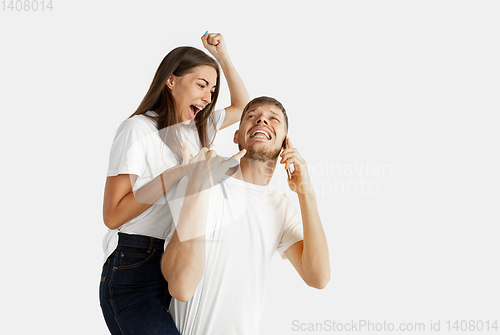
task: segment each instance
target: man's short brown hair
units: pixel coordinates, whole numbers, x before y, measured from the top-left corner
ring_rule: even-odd
[[[282,112],[284,116],[286,131],[288,131],[288,119],[286,111],[282,104],[277,100],[274,98],[265,96],[261,96],[253,99],[244,107],[240,121],[240,124],[243,120],[243,119],[248,111],[252,106],[259,105],[270,104],[274,105],[279,108]]]

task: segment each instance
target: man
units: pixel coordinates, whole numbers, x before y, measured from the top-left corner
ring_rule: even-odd
[[[234,141],[241,150],[232,160],[225,160],[206,148],[191,159],[188,150],[184,150],[184,164],[188,177],[185,194],[176,229],[167,246],[162,261],[162,270],[169,285],[169,291],[174,298],[170,305],[170,312],[181,334],[224,335],[258,334],[259,324],[263,307],[267,267],[276,250],[284,259],[288,258],[302,278],[309,286],[320,289],[325,287],[330,278],[330,269],[327,243],[317,208],[315,196],[306,163],[298,151],[287,138],[288,120],[285,109],[279,101],[268,97],[261,97],[250,101],[243,111],[239,129],[235,132]],[[288,169],[293,163],[294,169],[288,182],[291,189],[299,195],[300,213],[284,193],[279,192],[268,185],[276,167],[278,159]],[[229,165],[238,160],[241,164],[228,169]],[[211,186],[222,177],[222,181]]]

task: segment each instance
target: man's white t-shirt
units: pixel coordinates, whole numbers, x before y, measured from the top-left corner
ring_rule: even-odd
[[[166,170],[179,164],[174,154],[160,137],[155,121],[144,115],[135,115],[121,123],[118,129],[111,148],[107,176],[116,176],[120,174],[134,174],[138,177],[131,191],[135,191],[148,183]],[[118,232],[141,235],[164,239],[169,235],[172,227],[172,216],[164,196],[159,198],[154,204],[141,214],[114,230],[108,230],[103,240],[104,262],[118,245]],[[179,124],[174,126],[180,129],[181,141],[189,144],[192,155],[196,155],[201,148],[199,137],[195,127]],[[221,109],[213,112],[214,125],[208,122],[208,137],[211,142],[214,138],[216,133],[221,127],[225,117],[225,110]],[[148,115],[156,115],[155,111],[147,111]]]
[[[293,244],[303,239],[303,230],[300,213],[287,196],[270,186],[260,186],[226,176],[226,180],[210,189],[206,242],[206,263],[205,272],[192,299],[187,302],[182,302],[172,298],[169,311],[181,335],[257,335],[264,303],[267,269],[273,255],[276,251],[286,260],[285,251]],[[178,187],[187,182],[185,177]]]

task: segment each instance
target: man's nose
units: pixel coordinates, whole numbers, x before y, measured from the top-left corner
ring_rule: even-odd
[[[258,118],[257,123],[257,124],[264,123],[266,125],[268,125],[268,122],[266,118],[262,116]]]

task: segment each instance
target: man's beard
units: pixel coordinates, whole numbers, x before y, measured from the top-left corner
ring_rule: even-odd
[[[272,161],[276,160],[278,157],[282,149],[281,148],[277,149],[274,151],[272,151],[268,149],[260,147],[256,150],[248,149],[246,149],[246,152],[244,156],[246,159],[249,159],[263,162]],[[243,149],[239,143],[238,146],[240,151]]]

